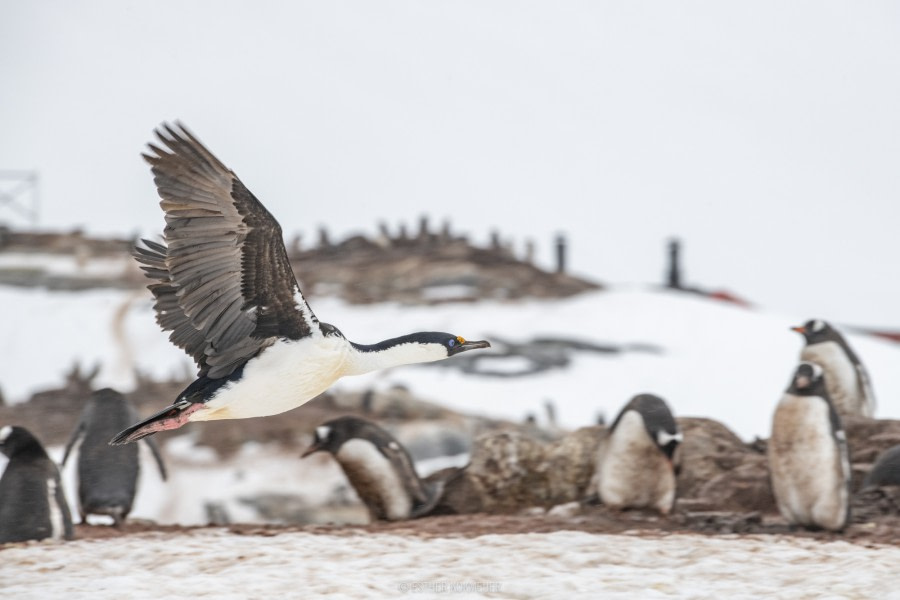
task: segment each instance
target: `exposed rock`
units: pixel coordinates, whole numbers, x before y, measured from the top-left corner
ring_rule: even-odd
[[[700,488],[697,499],[713,509],[741,512],[776,513],[777,509],[771,485],[766,457],[748,452],[737,467],[719,474]]]
[[[676,419],[684,438],[679,448],[681,463],[681,468],[677,478],[677,491],[676,498],[699,498],[703,486],[717,477],[734,469],[743,464],[745,457],[757,454],[725,426],[716,421],[704,418],[681,417]]]
[[[319,247],[303,249],[296,237],[287,247],[292,264],[301,268],[298,276],[307,297],[329,294],[338,295],[353,303],[394,301],[416,303],[467,301],[489,298],[564,297],[601,287],[595,283],[563,273],[553,273],[540,269],[528,260],[518,260],[503,243],[484,248],[475,246],[464,237],[451,235],[448,225],[442,232],[429,232],[427,222],[420,222],[418,234],[411,238],[404,228],[393,237],[385,225],[374,239],[357,235],[336,243],[324,230],[319,231]],[[56,258],[76,256],[76,268],[70,273],[61,274],[43,266],[41,260],[0,268],[0,284],[66,290],[101,288],[141,288],[148,282],[130,256],[134,240],[89,238],[79,231],[67,233],[21,232],[4,230],[0,236],[0,253]],[[101,269],[86,268],[93,264],[103,264]]]
[[[881,521],[883,517],[895,518],[900,517],[900,486],[882,486],[867,488],[853,495],[851,502],[851,522],[856,523],[863,523],[877,521]]]
[[[598,425],[580,429],[552,443],[545,443],[520,431],[508,431],[481,436],[474,442],[470,464],[463,469],[446,471],[434,476],[445,479],[445,495],[435,512],[439,514],[472,512],[509,513],[536,506],[547,508],[584,499],[593,473],[597,449],[606,429]]]

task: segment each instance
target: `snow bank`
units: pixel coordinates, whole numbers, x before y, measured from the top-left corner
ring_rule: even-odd
[[[579,353],[569,367],[528,376],[495,378],[467,375],[456,369],[436,366],[408,366],[339,381],[336,386],[351,389],[405,384],[418,395],[460,410],[520,421],[529,413],[543,415],[545,400],[554,401],[561,424],[573,428],[593,423],[600,412],[611,418],[632,395],[649,391],[667,398],[677,416],[707,416],[722,421],[745,438],[768,436],[771,414],[793,371],[803,339],[787,328],[816,315],[778,316],[745,309],[691,295],[632,288],[586,294],[564,300],[424,306],[389,304],[356,306],[331,298],[315,298],[312,303],[319,319],[338,325],[349,339],[365,344],[418,330],[448,331],[471,339],[496,338],[524,342],[540,336],[567,337],[597,343],[646,344],[660,348],[662,353],[632,352],[609,355]],[[74,359],[91,366],[96,360],[104,366],[96,383],[126,390],[133,385],[133,368],[160,377],[195,372],[189,357],[170,344],[156,325],[148,292],[108,291],[72,293],[0,288],[0,312],[17,317],[0,321],[0,339],[4,340],[4,359],[0,364],[0,385],[9,400],[20,401],[36,390],[57,384]],[[867,336],[850,335],[850,341],[869,368],[880,404],[876,416],[900,418],[900,346]],[[161,406],[172,399],[160,398]]]

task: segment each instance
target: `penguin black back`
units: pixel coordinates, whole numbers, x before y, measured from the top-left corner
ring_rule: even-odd
[[[839,415],[830,397],[827,387],[824,372],[821,366],[814,363],[803,362],[798,365],[793,375],[786,392],[795,396],[804,397],[820,397],[828,404],[829,417],[832,435],[840,437],[844,433],[838,434],[843,428]]]
[[[418,477],[408,452],[395,438],[382,428],[367,420],[351,416],[345,416],[324,423],[315,429],[313,444],[302,454],[303,458],[317,451],[327,451],[337,459],[349,481],[376,519],[397,520],[425,516],[439,501],[442,490],[442,485],[427,485]]]
[[[5,426],[0,429],[0,451],[8,457],[9,461],[0,480],[0,543],[57,538],[71,539],[73,535],[71,515],[66,502],[58,469],[38,440],[25,428],[14,426]]]
[[[94,392],[84,409],[67,445],[63,459],[63,466],[77,441],[81,439],[78,462],[79,496],[79,507],[83,522],[88,514],[111,515],[118,526],[130,513],[136,493],[139,473],[139,450],[136,444],[117,446],[108,445],[108,439],[138,419],[137,412],[125,396],[114,390],[107,388]],[[166,478],[165,467],[156,442],[148,437],[147,442],[157,462],[162,478]]]
[[[876,461],[872,469],[866,477],[863,484],[863,488],[877,486],[900,486],[900,445],[895,445],[882,453]]]
[[[676,488],[675,467],[675,452],[682,438],[672,413],[664,400],[652,394],[640,394],[631,399],[619,413],[612,425],[608,434],[599,444],[594,476],[590,488],[596,487],[598,497],[605,504],[617,509],[636,508],[653,508],[664,514],[669,514],[674,504]]]
[[[610,429],[610,433],[616,430],[626,412],[632,410],[637,412],[642,416],[645,429],[650,437],[661,451],[671,459],[681,439],[676,421],[667,404],[659,397],[652,394],[639,394],[626,404],[617,416]]]

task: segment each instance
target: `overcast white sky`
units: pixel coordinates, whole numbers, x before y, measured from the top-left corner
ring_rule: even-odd
[[[483,1],[423,2],[124,1],[0,0],[0,169],[37,169],[41,175],[42,227],[83,227],[95,233],[156,232],[163,224],[151,178],[138,153],[162,120],[181,119],[233,170],[279,219],[287,235],[302,231],[308,239],[324,223],[336,234],[374,230],[378,220],[415,222],[423,212],[481,239],[494,227],[521,243],[531,236],[548,264],[552,235],[563,230],[571,237],[573,270],[608,282],[661,280],[665,242],[670,235],[684,238],[687,281],[727,288],[778,312],[900,328],[900,207],[900,3],[884,1],[858,2]],[[0,220],[11,220],[12,213],[0,207]]]

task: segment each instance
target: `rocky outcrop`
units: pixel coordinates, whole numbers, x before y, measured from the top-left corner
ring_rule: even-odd
[[[685,510],[724,510],[773,512],[777,510],[771,488],[764,448],[746,444],[721,423],[706,418],[680,418],[676,419],[685,437],[680,449],[681,468],[677,480],[677,506]]]
[[[445,481],[445,496],[435,510],[435,514],[457,514],[474,512],[509,513],[536,506],[547,508],[560,504],[581,500],[586,496],[593,473],[599,443],[606,434],[606,427],[594,426],[577,430],[553,442],[547,443],[520,431],[506,431],[484,435],[474,441],[470,464],[462,469],[452,469],[437,473],[431,478]]]
[[[386,302],[424,303],[522,298],[559,298],[598,288],[598,284],[560,272],[551,272],[535,266],[530,253],[519,259],[497,235],[488,247],[475,246],[465,237],[452,234],[446,225],[439,233],[428,230],[427,221],[423,221],[417,234],[411,236],[402,231],[394,236],[384,226],[379,237],[354,236],[334,244],[323,231],[316,247],[301,248],[299,237],[287,244],[288,253],[306,296],[337,295],[352,303]],[[141,288],[148,282],[131,256],[134,240],[89,238],[79,231],[68,233],[38,232],[20,232],[0,229],[0,284],[61,290],[79,290],[97,288]]]
[[[590,495],[589,485],[594,472],[598,447],[607,431],[603,426],[582,428],[549,443],[520,431],[485,434],[474,442],[471,463],[463,469],[452,469],[433,475],[446,481],[446,494],[438,509],[438,513],[514,513],[533,507],[549,508],[556,505],[583,500]],[[730,513],[746,514],[753,523],[760,521],[760,515],[774,516],[778,513],[770,481],[764,439],[746,444],[721,423],[706,418],[678,418],[678,424],[685,437],[677,456],[679,466],[676,511],[684,515],[719,515]],[[896,443],[900,434],[900,421],[855,417],[844,420],[855,468],[853,489],[857,488],[879,454]],[[886,514],[895,514],[900,504],[899,488],[874,488],[856,493],[853,502],[855,520]]]

